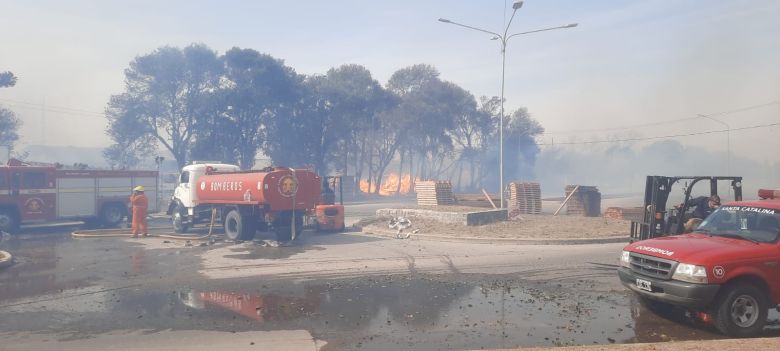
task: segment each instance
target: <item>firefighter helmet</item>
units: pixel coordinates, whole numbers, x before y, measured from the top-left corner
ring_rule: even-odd
[[[135,191],[140,192],[144,192],[145,190],[146,189],[142,186],[137,186],[132,190]]]

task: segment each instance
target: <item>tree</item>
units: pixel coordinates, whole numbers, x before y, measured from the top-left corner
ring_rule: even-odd
[[[0,72],[0,88],[11,87],[12,87],[16,84],[17,78],[13,73],[9,71],[4,71],[6,72]]]
[[[0,106],[0,145],[5,146],[12,150],[14,143],[20,138],[17,132],[21,122],[12,111]]]
[[[143,104],[136,101],[128,94],[112,96],[105,113],[109,123],[106,133],[116,142],[102,151],[103,156],[112,168],[125,169],[133,168],[139,164],[142,158],[152,155],[155,150],[155,140],[149,126],[139,114],[144,114]]]
[[[330,69],[322,80],[317,92],[323,100],[325,110],[328,115],[327,123],[322,126],[330,129],[330,133],[324,135],[322,162],[342,165],[338,168],[346,169],[350,152],[354,159],[365,159],[366,155],[371,156],[371,146],[369,140],[378,124],[378,114],[388,110],[397,104],[395,97],[384,89],[372,76],[369,70],[362,66],[351,64]],[[362,176],[362,163],[355,163],[355,169],[357,177]]]
[[[300,89],[300,100],[295,104],[284,108],[284,113],[280,113],[270,121],[267,127],[267,138],[263,146],[263,151],[272,158],[273,163],[281,165],[296,166],[315,164],[317,156],[321,153],[319,149],[322,132],[320,122],[325,113],[317,95],[313,91],[319,77],[306,77]]]
[[[8,147],[8,153],[10,154],[16,141],[19,139],[18,130],[21,124],[21,122],[12,111],[1,106],[0,107],[0,145]],[[5,71],[7,72],[0,72],[0,88],[11,87],[15,85],[17,79],[11,72]]]
[[[454,127],[455,117],[474,110],[474,97],[454,83],[442,81],[437,78],[438,73],[429,66],[418,65],[396,72],[391,78],[389,84],[393,91],[401,93],[401,108],[408,120],[403,137],[405,146],[420,157],[418,173],[422,178],[434,178],[440,176],[445,166],[446,160],[452,157],[453,144],[450,132]],[[414,77],[410,72],[415,72],[418,76]]]
[[[479,103],[479,107],[473,106],[468,102],[469,107],[460,114],[456,116],[455,125],[451,133],[454,141],[460,151],[460,156],[458,159],[460,170],[457,172],[459,180],[457,184],[461,186],[460,178],[463,172],[463,164],[465,163],[469,166],[468,175],[468,185],[465,187],[472,191],[478,190],[478,177],[477,172],[480,162],[487,148],[488,139],[493,133],[495,126],[493,122],[493,118],[497,113],[499,106],[500,99],[496,97],[489,98],[482,96]]]
[[[233,48],[223,55],[224,67],[224,78],[227,82],[224,92],[224,103],[226,107],[222,114],[234,131],[232,138],[220,141],[234,144],[237,160],[243,169],[250,169],[254,164],[256,154],[263,144],[267,125],[271,119],[284,118],[283,114],[287,112],[283,107],[295,104],[298,97],[301,79],[292,68],[284,65],[283,61],[250,49]],[[293,135],[295,130],[290,130],[287,134]]]
[[[521,108],[514,111],[509,118],[504,118],[505,126],[504,134],[505,150],[505,174],[520,179],[528,179],[533,177],[533,169],[540,150],[536,142],[535,138],[544,132],[544,128],[540,124],[540,123],[531,117],[526,108]]]
[[[201,44],[193,44],[182,49],[167,46],[159,48],[147,55],[136,57],[125,71],[125,91],[120,98],[110,100],[108,109],[121,108],[133,109],[133,113],[117,113],[125,118],[135,118],[145,126],[144,131],[172,153],[180,167],[186,165],[194,137],[197,120],[208,110],[207,103],[214,100],[208,98],[218,87],[222,66],[215,52]],[[110,126],[115,132],[112,136],[120,144],[116,137],[124,132]],[[120,101],[134,104],[111,105]],[[118,123],[110,119],[109,123]]]
[[[365,153],[371,123],[377,113],[392,104],[392,96],[386,92],[365,67],[358,65],[345,65],[330,69],[324,76],[308,76],[301,87],[300,98],[290,114],[274,118],[271,122],[272,132],[268,132],[268,141],[264,150],[277,163],[282,159],[313,164],[318,171],[326,174],[331,167],[346,170],[350,153],[356,160],[359,154]],[[355,174],[360,175],[360,162],[355,163]]]
[[[404,68],[400,69],[393,74],[389,80],[387,86],[388,90],[401,97],[411,94],[422,89],[429,83],[439,81],[439,77],[440,73],[433,66],[425,64],[417,64]]]

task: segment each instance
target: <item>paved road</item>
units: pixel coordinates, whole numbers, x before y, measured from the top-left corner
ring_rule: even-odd
[[[695,325],[677,310],[660,317],[644,309],[618,284],[613,267],[623,244],[539,246],[389,239],[353,233],[322,235],[307,232],[291,247],[268,247],[264,241],[185,246],[184,242],[159,239],[70,239],[67,228],[24,234],[2,243],[2,249],[13,252],[20,262],[0,274],[0,349],[134,349],[191,347],[203,349],[216,345],[232,349],[325,350],[469,349],[534,346],[624,343],[718,338],[708,327]]]

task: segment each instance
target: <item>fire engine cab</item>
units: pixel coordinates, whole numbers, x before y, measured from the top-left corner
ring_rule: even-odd
[[[737,201],[725,203],[706,218],[692,233],[668,236],[635,242],[626,246],[622,252],[618,274],[623,285],[635,293],[649,305],[668,304],[686,307],[703,320],[713,322],[717,329],[728,336],[739,337],[759,335],[766,323],[769,309],[780,304],[780,190],[759,190],[759,201]]]
[[[76,170],[60,169],[52,165],[38,166],[29,165],[16,160],[10,160],[7,165],[0,165],[0,230],[14,232],[23,224],[30,224],[52,222],[59,220],[74,220],[97,221],[105,225],[114,226],[120,223],[127,214],[128,198],[133,187],[141,185],[147,188],[147,196],[151,199],[156,198],[157,172],[151,171]],[[149,212],[157,212],[157,206],[155,201],[149,201]]]

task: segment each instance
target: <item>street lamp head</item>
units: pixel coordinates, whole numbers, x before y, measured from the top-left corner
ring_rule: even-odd
[[[451,21],[447,19],[441,18],[439,18],[438,21],[445,23],[451,23]]]
[[[570,28],[577,27],[578,25],[578,23],[571,23],[573,24],[569,24],[564,27],[566,28]]]
[[[523,5],[523,1],[515,1],[512,6],[513,10],[517,10],[521,8]]]

